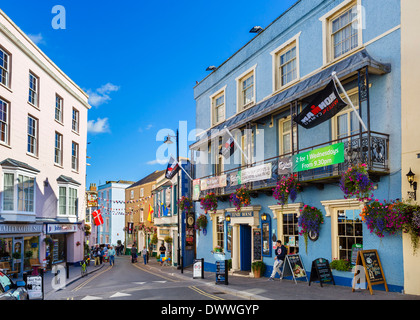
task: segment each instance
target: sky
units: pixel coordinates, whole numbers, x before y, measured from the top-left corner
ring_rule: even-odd
[[[188,146],[194,141],[187,141],[187,137],[195,128],[195,103],[193,93],[194,85],[208,75],[207,67],[213,65],[217,67],[256,35],[248,32],[254,26],[266,27],[298,0],[193,0],[155,0],[151,1],[133,0],[112,1],[108,0],[44,0],[40,1],[18,0],[1,0],[0,7],[39,47],[46,55],[82,89],[89,94],[91,108],[88,112],[87,163],[86,187],[93,183],[100,185],[110,180],[138,181],[154,171],[166,169],[161,153],[165,134],[175,135],[176,130],[180,127],[180,156],[189,157]],[[163,155],[176,155],[175,143]],[[52,10],[57,4],[66,10]],[[54,21],[59,23],[65,29],[58,29]],[[66,17],[62,21],[58,20],[59,15]]]

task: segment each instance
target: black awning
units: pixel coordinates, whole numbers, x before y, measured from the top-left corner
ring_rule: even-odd
[[[200,145],[205,141],[212,140],[223,133],[225,126],[230,130],[238,128],[249,122],[268,115],[287,104],[299,99],[306,97],[325,87],[331,79],[332,72],[336,72],[338,78],[346,77],[354,73],[363,68],[368,67],[369,72],[375,74],[385,74],[391,72],[391,65],[382,63],[375,60],[371,57],[365,49],[363,49],[327,68],[318,72],[306,79],[301,81],[287,89],[264,101],[263,101],[233,117],[206,132],[207,135],[201,136],[200,140],[190,145],[190,149],[194,149]],[[212,131],[218,132],[212,136]]]

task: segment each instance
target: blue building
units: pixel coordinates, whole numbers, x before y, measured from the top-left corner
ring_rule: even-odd
[[[353,165],[365,163],[374,186],[374,198],[390,200],[401,197],[401,71],[400,0],[371,1],[367,0],[300,0],[291,7],[194,87],[194,95],[196,102],[196,127],[205,131],[191,147],[195,182],[200,188],[198,199],[213,191],[218,199],[218,209],[207,213],[208,221],[206,232],[197,233],[197,258],[205,258],[205,269],[214,271],[217,258],[213,253],[216,246],[224,248],[224,258],[232,260],[232,271],[252,274],[251,262],[262,260],[267,266],[265,276],[270,276],[273,267],[275,242],[278,238],[288,247],[289,253],[299,253],[306,271],[310,274],[312,261],[321,257],[331,261],[335,259],[351,259],[353,244],[363,245],[363,249],[376,249],[380,257],[389,289],[393,291],[402,291],[404,284],[401,234],[379,238],[370,232],[359,216],[364,203],[354,199],[345,199],[339,185],[340,175]],[[344,159],[338,163],[318,168],[296,172],[303,189],[294,202],[281,206],[273,196],[273,189],[282,176],[290,174],[293,156],[322,148],[330,148],[342,143]],[[311,128],[305,128],[292,120],[304,110],[331,81],[333,71],[345,89],[348,99],[335,80],[339,92],[347,106],[331,118]],[[309,241],[306,250],[303,237],[299,235],[298,217],[305,204],[321,209],[324,220],[317,238]],[[240,186],[246,186],[251,192],[251,204],[238,212],[228,198]],[[351,286],[353,272],[334,272],[336,284]],[[223,146],[231,134],[235,138],[236,150],[230,157],[222,156]],[[204,213],[198,200],[195,204],[196,217]],[[361,116],[360,122],[354,110]]]

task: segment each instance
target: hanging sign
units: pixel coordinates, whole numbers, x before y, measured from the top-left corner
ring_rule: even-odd
[[[284,263],[283,271],[281,277],[282,280],[284,276],[292,276],[296,284],[296,279],[299,278],[306,278],[306,281],[308,281],[305,269],[304,268],[303,263],[300,257],[300,255],[296,254],[289,254],[291,255],[286,255],[286,257]]]
[[[226,187],[227,184],[226,175],[222,175],[220,176],[212,177],[205,179],[201,179],[200,182],[200,186],[201,190],[205,190],[223,187]]]
[[[326,166],[342,163],[344,162],[344,143],[338,143],[326,147],[320,148],[306,152],[297,154],[293,156],[293,172],[297,172],[309,170]]]
[[[298,115],[293,119],[294,121],[302,126],[307,129],[312,128],[328,120],[334,116],[344,108],[347,104],[343,101],[338,93],[337,89],[335,85],[334,80],[331,80],[329,84],[320,92],[317,95],[311,103]]]
[[[322,288],[324,283],[332,282],[335,286],[335,282],[330,268],[329,261],[323,258],[318,258],[312,262],[311,272],[310,276],[309,285],[310,287],[311,282],[315,281],[319,281],[321,286]]]
[[[257,181],[271,179],[272,175],[272,168],[271,163],[267,163],[265,164],[259,165],[257,166],[244,169],[241,173],[241,183],[243,184],[245,183]]]
[[[200,179],[197,179],[193,180],[193,195],[192,200],[194,201],[198,201],[200,196]]]

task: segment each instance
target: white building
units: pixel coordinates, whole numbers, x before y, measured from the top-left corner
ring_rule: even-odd
[[[29,256],[54,264],[65,262],[74,263],[83,260],[84,225],[85,211],[84,204],[86,165],[86,149],[88,102],[88,96],[24,34],[6,14],[0,10],[0,239],[2,243],[0,251],[0,260],[9,260],[12,266],[22,272],[26,269],[30,269]]]

